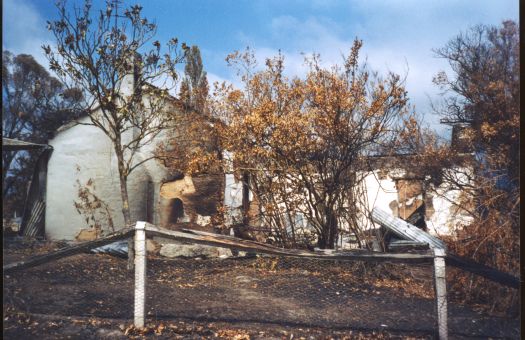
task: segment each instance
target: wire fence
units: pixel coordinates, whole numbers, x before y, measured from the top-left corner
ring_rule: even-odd
[[[177,318],[205,321],[251,322],[290,325],[300,327],[321,327],[359,329],[377,329],[386,328],[418,330],[432,332],[436,322],[432,283],[432,265],[411,267],[401,264],[351,262],[258,255],[228,259],[200,259],[150,260],[147,276],[148,290],[146,302],[148,317],[159,320]]]
[[[145,318],[147,325],[172,325],[175,320],[182,320],[188,324],[208,325],[221,322],[231,325],[243,325],[250,330],[255,325],[267,327],[290,327],[296,330],[318,327],[327,330],[339,330],[345,334],[354,331],[382,330],[423,338],[435,338],[437,320],[432,263],[409,264],[386,262],[345,261],[334,259],[317,259],[244,253],[226,258],[184,257],[168,258],[150,253],[147,257]],[[104,320],[123,320],[116,323],[130,323],[134,316],[133,306],[134,302],[135,274],[126,269],[126,260],[108,255],[95,255],[82,253],[4,275],[4,313],[11,308],[35,315],[57,316],[61,320],[82,318]],[[474,313],[451,305],[451,334],[486,335],[500,336],[514,333],[506,331],[512,324],[487,322],[482,325]]]

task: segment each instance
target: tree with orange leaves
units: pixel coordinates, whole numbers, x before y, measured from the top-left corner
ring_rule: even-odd
[[[407,121],[406,133],[400,135],[400,140],[418,156],[424,172],[437,188],[437,184],[446,191],[456,190],[461,192],[462,198],[459,202],[450,202],[473,219],[468,225],[453,226],[457,232],[447,240],[449,250],[457,254],[517,276],[519,272],[519,253],[520,249],[519,234],[520,183],[519,174],[519,47],[518,24],[507,20],[499,27],[477,26],[451,40],[443,47],[435,51],[437,56],[448,60],[453,73],[439,72],[433,80],[444,91],[443,104],[435,109],[443,117],[442,122],[454,125],[452,145],[439,143],[435,135],[424,129],[419,121]],[[491,311],[502,311],[512,309],[517,312],[518,299],[516,291],[460,271],[454,278],[452,287],[463,300],[488,304]],[[440,195],[436,190],[433,194]]]
[[[235,169],[244,174],[246,184],[255,195],[263,225],[268,227],[268,235],[284,246],[299,246],[314,239],[319,248],[334,248],[343,224],[354,230],[360,229],[358,221],[363,212],[360,192],[365,174],[363,157],[391,147],[401,127],[402,117],[408,114],[406,93],[399,75],[389,74],[383,79],[359,64],[359,51],[363,42],[356,40],[342,66],[322,67],[318,54],[307,59],[308,71],[304,78],[286,76],[283,55],[267,60],[264,70],[256,70],[256,61],[251,50],[231,54],[227,59],[228,64],[235,67],[245,88],[239,89],[224,85],[217,87],[211,105],[213,115],[220,118],[221,124],[215,125],[219,133],[221,147],[231,153]],[[301,219],[313,230],[313,236],[305,241],[305,225]]]
[[[463,141],[468,144],[473,154],[470,164],[473,170],[472,177],[468,184],[449,181],[458,189],[463,191],[473,206],[471,212],[475,220],[461,231],[451,246],[458,253],[515,275],[519,275],[519,212],[520,208],[519,137],[520,112],[519,93],[519,25],[512,21],[504,21],[499,27],[478,25],[452,39],[442,48],[435,50],[436,55],[447,60],[454,74],[439,73],[433,81],[445,92],[444,103],[439,113],[443,115],[445,122],[463,125]],[[517,295],[515,291],[470,277],[461,281],[460,285],[467,299],[490,302],[492,310],[517,306]]]

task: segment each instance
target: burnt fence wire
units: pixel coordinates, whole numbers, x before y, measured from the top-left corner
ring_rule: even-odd
[[[148,260],[146,299],[146,318],[161,320],[179,318],[201,321],[249,322],[277,324],[298,327],[326,327],[332,329],[390,329],[433,332],[436,323],[434,294],[432,283],[432,266],[423,264],[417,265],[298,258],[257,254],[223,259],[210,259],[180,258],[168,260]]]
[[[9,269],[8,285],[12,296],[22,297],[26,302],[12,301],[17,305],[23,305],[30,313],[129,319],[137,317],[138,289],[144,282],[142,320],[150,321],[179,318],[199,321],[250,322],[281,324],[294,327],[326,327],[332,329],[388,329],[432,332],[436,324],[432,256],[426,254],[426,264],[412,264],[351,260],[343,260],[300,251],[300,256],[289,256],[294,252],[257,244],[262,250],[243,251],[237,257],[232,254],[226,258],[182,258],[168,259],[147,255],[145,251],[145,233],[143,233],[142,252],[136,246],[137,252],[147,265],[142,273],[126,271],[124,261],[107,257],[100,257],[95,261],[80,255],[71,261],[62,258],[113,240],[107,239],[62,249],[35,259],[3,266],[5,272]],[[217,243],[248,247],[257,246],[246,241],[221,236],[183,232],[161,231],[176,237],[182,237],[190,244],[213,240]],[[130,231],[120,231],[114,238],[125,238]],[[266,255],[270,251],[288,253],[281,255]],[[149,225],[150,231],[159,230]]]

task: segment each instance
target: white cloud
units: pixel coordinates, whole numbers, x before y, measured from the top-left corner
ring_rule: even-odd
[[[48,68],[48,62],[41,48],[42,44],[49,44],[51,39],[51,35],[46,29],[46,21],[41,16],[35,7],[24,0],[3,0],[3,50],[8,50],[15,54],[19,54],[23,53],[32,55],[42,66]]]
[[[272,19],[269,24],[269,35],[273,41],[283,41],[282,46],[280,48],[271,47],[267,44],[258,44],[256,39],[243,32],[238,32],[237,37],[242,44],[249,46],[254,49],[256,58],[258,62],[259,68],[263,67],[266,59],[275,57],[280,53],[284,56],[285,64],[285,74],[290,77],[297,76],[304,76],[308,70],[305,64],[305,56],[309,56],[313,53],[317,53],[321,54],[322,64],[326,66],[332,64],[342,62],[342,54],[349,50],[353,41],[347,41],[339,38],[337,34],[342,32],[341,28],[334,22],[326,18],[318,18],[310,17],[305,20],[300,20],[294,16],[284,15]]]
[[[213,84],[216,83],[221,84],[224,82],[227,84],[233,84],[234,86],[238,88],[240,84],[237,80],[227,79],[216,74],[215,73],[207,72],[207,78],[210,90],[213,88]]]
[[[429,98],[438,98],[438,90],[432,83],[433,76],[440,70],[449,70],[448,66],[444,60],[433,58],[431,49],[443,45],[435,42],[433,38],[420,37],[411,44],[406,42],[407,37],[401,35],[393,39],[365,39],[360,56],[362,61],[366,60],[370,70],[378,71],[380,75],[386,75],[389,71],[399,74],[402,78],[406,76],[405,84],[411,103],[419,114],[424,115],[429,125],[441,134],[445,134],[445,128],[439,124],[439,117],[431,113]],[[275,17],[270,23],[270,33],[275,40],[284,36],[288,42],[281,51],[285,58],[286,75],[290,77],[297,76],[304,76],[308,70],[304,62],[304,54],[320,53],[322,65],[326,67],[336,64],[342,65],[344,55],[348,55],[355,36],[346,37],[344,31],[337,23],[322,17],[309,17],[302,20],[290,15]],[[264,65],[265,59],[275,56],[279,53],[278,49],[264,45],[262,46],[254,44],[254,40],[245,34],[240,34],[245,42],[249,41],[254,48],[256,57],[260,65]],[[360,30],[368,25],[367,23],[357,23],[353,26]]]
[[[341,26],[332,20],[324,17],[309,17],[303,20],[300,20],[292,16],[281,16],[275,18],[271,21],[270,28],[271,32],[274,37],[285,37],[287,43],[286,50],[296,50],[293,52],[303,52],[308,53],[317,52],[324,55],[337,53],[348,49],[351,45],[351,40],[339,38],[344,33]]]

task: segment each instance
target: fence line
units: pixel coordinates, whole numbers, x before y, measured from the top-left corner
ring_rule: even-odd
[[[433,236],[411,224],[376,207],[372,212],[372,220],[404,239],[419,242],[427,243],[430,248],[447,250],[445,243],[437,237]],[[446,253],[446,264],[451,265],[470,272],[509,287],[518,289],[520,283],[519,279],[509,274],[465,258],[456,255],[451,253]]]
[[[135,263],[135,304],[134,325],[138,328],[144,328],[145,318],[144,312],[146,308],[145,301],[146,278],[145,274],[147,265],[146,256],[141,253],[143,248],[145,255],[146,243],[145,234],[172,239],[179,241],[189,241],[195,243],[247,251],[254,251],[267,254],[312,259],[325,259],[349,261],[371,261],[380,262],[385,261],[418,262],[434,260],[434,271],[436,298],[436,305],[439,339],[448,340],[446,283],[445,266],[445,253],[443,249],[435,248],[432,253],[426,251],[419,254],[399,254],[377,253],[366,251],[355,251],[340,253],[336,252],[330,253],[319,253],[307,251],[284,249],[253,241],[243,240],[233,237],[192,230],[174,231],[163,228],[144,222],[136,222],[135,247],[142,250],[136,252]]]
[[[505,285],[515,288],[519,287],[519,280],[513,276],[464,258],[459,257],[453,254],[447,254],[444,249],[436,248],[432,250],[419,251],[412,253],[381,253],[362,250],[357,250],[338,252],[328,250],[315,252],[293,249],[285,249],[253,241],[240,239],[235,237],[185,229],[178,231],[169,230],[144,222],[138,221],[134,228],[127,227],[108,235],[103,238],[71,246],[46,254],[32,257],[28,259],[2,266],[5,274],[36,266],[54,260],[70,256],[120,240],[128,238],[134,234],[136,251],[135,264],[135,296],[134,323],[136,327],[140,328],[144,327],[145,315],[146,265],[146,236],[158,236],[174,240],[258,253],[296,258],[346,261],[395,262],[411,263],[434,262],[434,281],[439,338],[447,340],[447,328],[446,273],[445,268],[446,264],[455,266]]]

